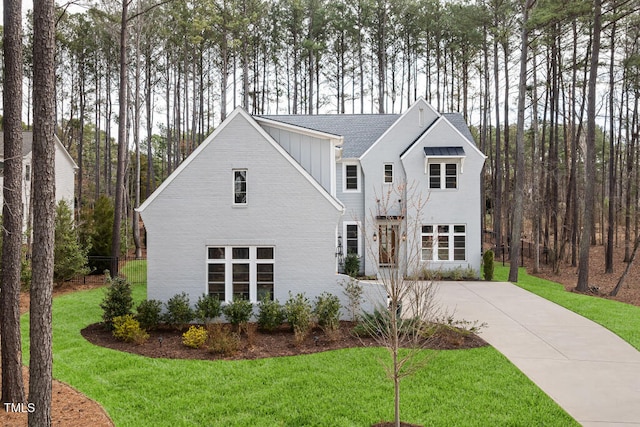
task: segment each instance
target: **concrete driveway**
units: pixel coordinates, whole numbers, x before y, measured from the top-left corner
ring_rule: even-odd
[[[489,282],[443,282],[435,284],[438,288],[437,298],[445,309],[458,320],[478,321],[487,323],[480,333],[483,338],[504,355],[583,426],[640,426],[640,353],[616,335],[599,325],[557,305],[509,283]]]

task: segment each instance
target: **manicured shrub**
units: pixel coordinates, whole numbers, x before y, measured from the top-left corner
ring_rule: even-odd
[[[230,331],[227,325],[214,323],[214,324],[207,324],[207,331],[208,337],[206,343],[207,350],[214,354],[221,354],[225,356],[231,356],[239,350],[240,346],[240,339],[238,334]]]
[[[314,310],[313,313],[317,320],[318,325],[322,328],[325,333],[331,336],[335,336],[336,331],[339,329],[339,322],[341,305],[338,297],[324,291],[320,296],[316,297]]]
[[[249,321],[253,313],[253,306],[251,302],[247,300],[239,298],[235,298],[232,302],[224,306],[222,310],[228,322],[235,326],[240,333],[242,329],[246,330],[246,325]]]
[[[267,331],[273,331],[282,325],[285,319],[285,314],[282,305],[276,300],[271,300],[270,295],[266,295],[258,304],[258,317],[257,322],[260,329]]]
[[[137,313],[135,317],[139,321],[141,328],[148,330],[157,328],[161,320],[162,302],[158,300],[150,299],[152,300],[144,300],[138,305],[136,309]]]
[[[188,330],[182,335],[182,342],[185,346],[197,349],[203,346],[207,339],[208,334],[205,328],[201,326],[190,326]]]
[[[112,319],[113,327],[113,336],[117,339],[127,342],[133,342],[140,345],[148,340],[149,336],[140,326],[140,323],[130,314],[119,316]]]
[[[308,299],[304,294],[298,294],[294,297],[289,291],[289,299],[285,304],[285,316],[294,333],[294,337],[296,344],[301,344],[308,334],[311,328],[312,314],[312,306]]]
[[[494,252],[491,250],[486,250],[483,255],[483,270],[484,278],[487,282],[493,280],[494,274]]]
[[[222,312],[221,303],[217,296],[207,294],[203,294],[198,300],[195,307],[195,317],[203,323],[210,323],[214,319],[221,316]]]
[[[344,270],[346,274],[352,277],[358,277],[360,270],[360,257],[355,253],[350,253],[345,257],[344,264]]]
[[[107,276],[107,281],[109,285],[106,290],[104,298],[100,305],[103,311],[102,320],[103,318],[103,323],[107,329],[112,330],[113,326],[112,322],[115,317],[122,316],[130,314],[133,306],[133,301],[131,287],[129,283],[126,279],[121,277],[111,278]]]
[[[355,279],[352,278],[347,281],[342,281],[340,285],[343,289],[343,293],[347,298],[347,307],[350,317],[352,321],[356,321],[360,315],[361,309],[361,305],[364,300],[363,296],[364,290],[361,284]]]
[[[177,294],[168,300],[165,304],[167,311],[165,314],[165,322],[175,327],[180,327],[192,321],[194,317],[194,313],[190,305],[189,299],[186,293]]]

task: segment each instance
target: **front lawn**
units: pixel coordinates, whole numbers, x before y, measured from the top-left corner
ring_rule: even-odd
[[[244,361],[208,361],[152,359],[95,346],[87,342],[79,333],[82,328],[101,319],[99,304],[105,290],[96,289],[61,296],[54,300],[54,376],[100,403],[118,426],[364,426],[393,417],[393,386],[385,377],[377,359],[385,354],[384,350],[357,348],[300,356]],[[441,351],[428,367],[402,383],[402,420],[427,425],[521,425],[577,425],[575,421],[492,347],[470,350]],[[22,317],[24,352],[28,354],[28,314]],[[137,301],[145,297],[145,285],[135,285],[133,291]]]
[[[640,350],[640,307],[612,300],[566,291],[563,285],[533,276],[529,275],[524,268],[520,268],[516,285],[594,321],[615,333],[635,348]],[[498,281],[508,281],[509,266],[496,266],[494,279]]]

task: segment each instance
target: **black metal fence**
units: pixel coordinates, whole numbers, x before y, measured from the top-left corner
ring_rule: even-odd
[[[520,266],[524,266],[524,259],[525,257],[533,259],[535,256],[536,245],[532,242],[524,240],[520,240]],[[510,245],[504,245],[499,246],[495,245],[491,247],[495,255],[495,260],[498,262],[502,262],[503,266],[510,260]],[[551,258],[552,254],[546,246],[542,247],[539,247],[540,255],[539,262],[547,265],[552,261]],[[493,242],[494,232],[486,230],[484,232],[484,242]]]
[[[93,284],[103,282],[106,273],[125,277],[132,284],[146,283],[147,279],[146,257],[124,256],[120,257],[98,256],[91,256],[87,258],[90,270],[90,274],[78,276],[70,280],[69,283],[80,284]]]

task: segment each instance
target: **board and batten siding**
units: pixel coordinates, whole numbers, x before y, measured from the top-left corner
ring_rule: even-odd
[[[230,116],[200,151],[195,152],[186,167],[182,168],[150,203],[140,208],[148,233],[148,298],[166,301],[177,293],[186,292],[193,304],[207,289],[207,245],[254,246],[275,246],[274,278],[275,282],[274,297],[283,303],[292,294],[303,292],[311,299],[325,291],[341,296],[337,281],[335,251],[337,227],[342,213],[338,202],[333,203],[279,151],[265,137],[248,115],[243,112]],[[247,206],[233,205],[233,169],[247,169]]]
[[[334,181],[333,177],[334,171],[332,163],[335,163],[334,156],[334,147],[330,140],[326,139],[317,138],[264,124],[260,124],[274,139],[279,144],[314,178],[321,184],[323,188],[331,194],[336,195],[333,186]]]

